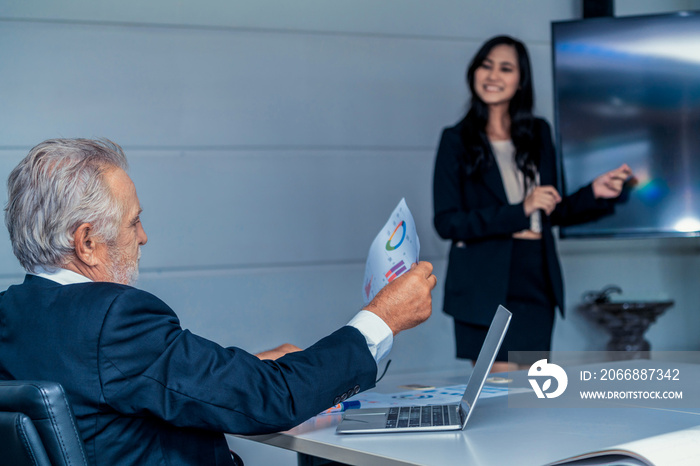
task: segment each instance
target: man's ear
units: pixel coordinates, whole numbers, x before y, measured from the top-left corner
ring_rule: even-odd
[[[89,223],[84,223],[77,228],[74,234],[74,242],[75,254],[78,259],[79,260],[89,266],[93,266],[98,264],[96,253],[98,243],[93,235],[93,226]]]

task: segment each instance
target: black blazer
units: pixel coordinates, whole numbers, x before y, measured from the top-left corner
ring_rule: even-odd
[[[29,274],[23,284],[11,287],[0,295],[0,379],[52,380],[62,384],[73,407],[90,462],[95,465],[233,465],[223,432],[243,434],[260,434],[288,429],[332,406],[336,397],[373,387],[377,369],[364,337],[354,327],[344,327],[304,351],[290,354],[275,361],[264,361],[236,347],[225,348],[182,329],[174,312],[163,302],[147,292],[114,283],[91,283],[63,285]],[[235,318],[232,314],[231,324],[235,330]]]
[[[433,183],[434,225],[441,238],[452,240],[445,286],[444,311],[459,321],[488,326],[498,306],[506,301],[513,238],[513,233],[529,228],[531,222],[525,215],[522,202],[511,206],[508,202],[499,169],[491,153],[492,163],[484,170],[468,177],[465,159],[467,152],[461,138],[462,121],[455,126],[444,129],[437,153]],[[535,143],[541,154],[539,169],[540,185],[554,185],[562,193],[563,199],[549,217],[542,215],[542,231],[545,260],[556,303],[563,315],[564,297],[562,277],[551,227],[555,225],[569,225],[589,221],[613,212],[614,204],[609,200],[595,199],[590,184],[565,198],[558,179],[556,158],[548,122],[536,118],[534,126]],[[458,242],[464,243],[463,247],[456,246]]]

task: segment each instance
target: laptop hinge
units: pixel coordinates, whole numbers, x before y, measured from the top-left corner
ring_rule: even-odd
[[[463,407],[461,402],[458,406],[458,411],[460,419],[460,424],[463,428],[464,427],[466,420],[466,413]]]

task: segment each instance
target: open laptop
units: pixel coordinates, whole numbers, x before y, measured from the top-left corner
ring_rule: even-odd
[[[456,404],[401,407],[353,409],[345,412],[343,419],[336,429],[336,433],[346,434],[355,433],[375,433],[458,430],[464,429],[478,399],[480,393],[502,343],[511,319],[511,312],[499,305],[477,359],[460,403]]]

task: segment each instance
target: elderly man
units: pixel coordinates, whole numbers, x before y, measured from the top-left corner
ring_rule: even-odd
[[[74,408],[89,459],[93,464],[184,465],[234,465],[222,432],[257,434],[289,429],[346,397],[374,386],[378,361],[390,350],[393,336],[426,320],[431,312],[431,291],[436,282],[430,263],[422,262],[387,286],[350,323],[303,351],[289,344],[257,357],[236,347],[225,348],[182,329],[174,312],[155,296],[130,286],[137,277],[140,248],[148,240],[140,219],[141,210],[135,187],[127,173],[127,161],[120,147],[107,140],[48,140],[33,148],[9,176],[5,218],[15,255],[28,273],[22,285],[12,286],[0,295],[0,378],[53,380],[62,383]]]

